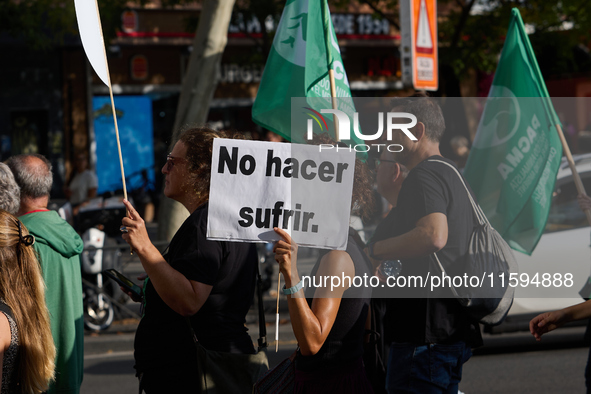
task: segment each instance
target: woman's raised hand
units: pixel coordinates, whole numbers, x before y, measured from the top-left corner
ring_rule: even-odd
[[[298,246],[287,232],[277,227],[273,230],[282,237],[282,240],[277,241],[274,246],[273,251],[275,254],[275,259],[279,264],[280,271],[286,279],[292,277],[292,273],[296,272],[297,268],[297,256]]]
[[[122,219],[122,238],[131,246],[132,250],[140,254],[148,248],[153,246],[150,240],[145,226],[145,222],[134,208],[128,201],[124,199],[123,202],[127,209],[129,215]]]

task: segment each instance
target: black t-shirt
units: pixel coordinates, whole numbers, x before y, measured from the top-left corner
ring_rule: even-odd
[[[418,220],[432,213],[442,213],[446,215],[448,226],[448,238],[445,247],[436,254],[445,266],[452,264],[467,253],[469,239],[477,222],[464,186],[455,171],[442,163],[426,161],[432,159],[445,161],[455,166],[453,162],[440,156],[432,156],[412,169],[403,183],[398,200],[396,210],[386,218],[388,226],[379,226],[373,238],[374,241],[401,235],[414,229]],[[414,298],[390,298],[386,320],[386,333],[390,341],[420,344],[431,343],[449,343],[463,339],[473,346],[482,343],[478,326],[468,315],[466,311],[450,293],[448,298],[437,298],[429,297],[428,289],[418,289],[414,294],[407,288],[403,294],[413,294]],[[425,279],[430,268],[436,264],[433,254],[418,258],[402,260],[402,276],[420,275]],[[431,274],[437,274],[437,271],[431,270]]]
[[[232,242],[210,241],[206,240],[208,208],[206,204],[197,209],[183,224],[172,239],[165,257],[168,263],[188,279],[213,286],[210,295],[197,314],[190,318],[192,326],[201,345],[210,350],[239,353],[255,353],[252,341],[245,326],[245,318],[254,296],[257,255],[254,244]],[[142,371],[167,365],[179,365],[195,361],[195,349],[186,319],[171,309],[159,296],[152,284],[149,280],[145,290],[145,314],[138,327],[135,339],[135,351],[136,369]]]

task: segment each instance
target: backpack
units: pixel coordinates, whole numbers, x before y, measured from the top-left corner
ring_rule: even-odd
[[[505,319],[512,305],[514,296],[514,287],[509,286],[509,277],[518,273],[518,266],[512,251],[510,247],[497,231],[491,226],[481,208],[473,199],[462,176],[456,168],[447,162],[439,160],[429,160],[447,165],[454,170],[462,182],[468,196],[478,222],[470,237],[467,253],[446,270],[435,252],[436,267],[440,275],[459,276],[478,277],[478,286],[463,286],[455,287],[452,283],[451,290],[454,296],[467,311],[470,316],[481,323],[488,325],[498,325]]]

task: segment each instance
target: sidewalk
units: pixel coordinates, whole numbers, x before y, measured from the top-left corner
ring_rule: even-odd
[[[85,356],[92,355],[114,353],[126,353],[133,352],[133,342],[139,321],[134,319],[117,320],[106,330],[99,333],[85,331],[84,344],[85,348],[84,352]],[[267,350],[270,366],[276,365],[295,351],[297,344],[291,326],[285,298],[280,301],[279,352],[275,353],[275,318],[276,298],[271,297],[267,292],[264,297],[265,318],[266,322],[268,348]],[[259,328],[258,317],[258,308],[255,303],[246,317],[246,324],[256,349],[258,340]],[[133,304],[126,305],[133,310]]]
[[[290,324],[286,296],[280,295],[280,302],[279,350],[275,353],[275,338],[277,269],[274,270],[272,290],[264,293],[263,300],[267,333],[268,353],[270,366],[276,365],[296,350],[297,343]],[[98,333],[85,331],[85,356],[104,354],[129,353],[133,352],[133,343],[139,319],[125,317],[116,321],[106,330]],[[133,281],[139,283],[136,277],[144,272],[143,268],[137,256],[122,252],[122,259],[123,264],[122,273]],[[255,300],[246,317],[246,325],[256,349],[258,345],[259,323],[258,307]],[[309,270],[315,261],[313,257],[301,258],[301,265],[304,270]],[[129,300],[124,306],[139,315],[139,304]],[[151,235],[157,230],[155,225],[148,229]]]

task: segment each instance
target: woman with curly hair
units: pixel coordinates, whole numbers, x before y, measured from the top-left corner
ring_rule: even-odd
[[[240,134],[195,127],[183,133],[169,155],[162,171],[166,176],[164,195],[181,203],[191,213],[169,243],[168,252],[163,257],[150,241],[143,220],[131,205],[125,201],[130,217],[123,219],[124,232],[123,237],[130,245],[139,258],[149,278],[143,288],[144,315],[137,329],[135,341],[135,360],[141,389],[148,393],[182,393],[198,391],[200,378],[197,374],[197,361],[195,348],[187,323],[187,316],[201,346],[211,351],[246,354],[255,354],[255,349],[245,326],[245,318],[254,296],[257,255],[254,244],[230,242],[210,241],[206,239],[212,151],[214,138],[241,138]]]
[[[50,382],[54,376],[54,360],[56,351],[52,338],[48,311],[45,304],[44,285],[39,265],[33,249],[34,238],[17,218],[4,210],[0,210],[0,362],[1,394],[24,393],[39,393],[47,390]]]

